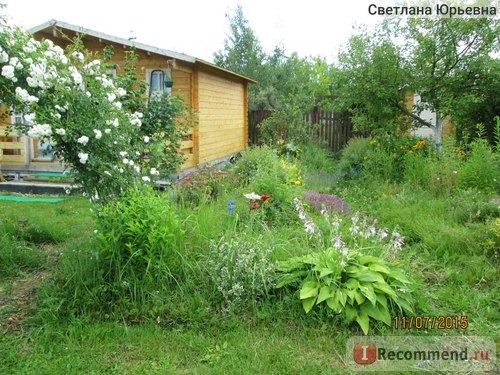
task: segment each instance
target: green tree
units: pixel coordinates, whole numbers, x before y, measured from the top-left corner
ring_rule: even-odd
[[[359,131],[385,132],[392,134],[407,123],[397,120],[401,111],[400,106],[404,101],[405,88],[409,86],[408,79],[409,75],[403,67],[400,48],[388,38],[387,30],[381,29],[374,36],[363,30],[349,39],[346,49],[339,53],[337,66],[332,70],[332,90],[334,97],[334,107],[339,110],[349,110],[352,114],[355,127]]]
[[[498,80],[494,80],[498,66],[497,60],[491,57],[499,49],[498,34],[498,21],[489,19],[439,18],[411,18],[407,21],[390,19],[381,24],[373,36],[364,31],[350,38],[347,48],[339,54],[339,62],[332,76],[339,107],[350,110],[353,114],[355,124],[362,129],[381,130],[394,134],[395,130],[404,128],[404,118],[410,118],[416,126],[426,125],[434,129],[434,136],[437,144],[441,144],[442,119],[449,114],[454,118],[467,117],[473,122],[473,112],[489,106],[492,113],[498,105],[493,103],[499,88]],[[404,95],[407,90],[421,94],[422,103],[413,109],[408,108],[404,100]],[[439,115],[435,125],[420,117],[424,109],[431,109]],[[476,105],[468,105],[469,101],[473,101]]]
[[[226,15],[229,21],[230,33],[224,41],[224,49],[214,53],[214,63],[217,65],[256,80],[260,82],[265,81],[266,67],[264,63],[266,56],[259,41],[244,15],[241,5],[237,5],[234,16]],[[261,86],[251,85],[249,88],[249,104],[252,109],[252,103],[255,103]]]
[[[408,63],[409,68],[412,73],[413,89],[418,92],[428,107],[437,113],[438,119],[434,128],[436,144],[441,144],[442,121],[443,117],[450,115],[458,120],[457,124],[460,124],[460,115],[465,115],[463,106],[469,101],[478,102],[474,99],[483,96],[485,85],[491,88],[491,84],[494,72],[489,70],[492,60],[490,56],[490,52],[498,52],[499,44],[498,39],[499,31],[498,22],[492,19],[441,18],[437,20],[426,18],[411,18],[403,31],[408,41],[406,48],[411,53]],[[498,93],[500,84],[497,79],[494,84]],[[416,119],[419,123],[424,124],[420,119]],[[475,125],[478,121],[471,119]],[[493,117],[489,120],[493,123]]]
[[[270,54],[266,53],[244,15],[242,7],[237,6],[234,16],[228,16],[230,27],[230,33],[224,42],[224,48],[214,54],[214,61],[217,65],[254,79],[259,83],[251,85],[249,91],[249,109],[267,109],[272,110],[278,108],[289,107],[298,108],[300,112],[308,112],[316,105],[318,97],[323,96],[328,93],[328,64],[322,58],[304,58],[293,52],[287,56],[284,46],[277,45]]]

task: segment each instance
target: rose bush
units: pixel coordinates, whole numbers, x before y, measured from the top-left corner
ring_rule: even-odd
[[[188,118],[185,107],[179,99],[160,95],[147,104],[145,99],[132,91],[140,86],[135,76],[134,51],[129,54],[132,65],[127,66],[125,77],[112,77],[107,74],[108,64],[83,52],[83,45],[77,38],[66,51],[49,40],[36,41],[29,33],[9,24],[0,16],[0,103],[15,113],[23,114],[24,122],[12,125],[20,133],[49,142],[52,151],[66,166],[77,173],[77,180],[93,202],[103,203],[119,195],[123,188],[153,181],[159,174],[172,172],[183,160],[178,148],[182,135],[190,125],[186,120],[180,128],[174,125],[176,117]]]

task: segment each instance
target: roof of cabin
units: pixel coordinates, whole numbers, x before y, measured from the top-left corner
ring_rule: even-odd
[[[31,33],[46,32],[52,32],[56,29],[66,29],[81,34],[91,36],[96,38],[131,47],[148,52],[170,57],[181,61],[193,64],[199,64],[233,76],[255,84],[257,82],[253,79],[249,78],[206,61],[189,55],[136,42],[132,40],[118,37],[71,24],[53,19],[44,23],[34,27],[29,30]]]

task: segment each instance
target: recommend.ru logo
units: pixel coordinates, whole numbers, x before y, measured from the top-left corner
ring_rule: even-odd
[[[389,336],[385,337],[379,336],[358,336],[349,339],[346,346],[346,362],[349,368],[359,371],[441,371],[464,372],[479,372],[494,371],[496,367],[496,348],[494,340],[486,337],[444,336]]]

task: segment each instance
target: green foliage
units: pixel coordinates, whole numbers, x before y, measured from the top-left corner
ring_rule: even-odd
[[[489,196],[479,190],[469,189],[471,190],[460,190],[455,193],[456,200],[455,198],[451,207],[451,212],[453,220],[459,224],[484,223],[490,220],[500,217],[500,207],[498,199],[489,199]]]
[[[261,237],[229,239],[223,237],[217,242],[211,240],[208,252],[204,261],[213,284],[217,291],[223,314],[227,315],[236,311],[251,302],[263,298],[267,298],[274,284],[275,270],[270,258],[273,249],[264,247]]]
[[[400,90],[407,85],[407,76],[400,64],[400,48],[389,40],[385,32],[379,30],[375,35],[365,32],[351,37],[346,50],[339,52],[339,65],[332,73],[332,91],[336,99],[334,104],[337,109],[350,111],[353,116],[353,121],[356,131],[383,131],[394,135],[399,130],[403,130],[404,122],[398,121],[398,104],[404,100],[404,93]]]
[[[247,190],[246,193],[254,192],[258,194],[267,194],[271,196],[259,212],[263,212],[263,218],[269,224],[282,224],[286,223],[290,216],[293,209],[291,202],[296,186],[302,185],[302,174],[297,161],[290,161],[279,157],[276,150],[268,146],[264,146],[251,148],[245,151],[232,167],[231,171],[238,174],[245,185]]]
[[[491,219],[486,222],[486,229],[481,237],[481,242],[483,249],[484,247],[485,254],[492,263],[498,266],[500,262],[500,258],[498,253],[500,248],[500,218],[496,217],[495,219]]]
[[[364,256],[356,252],[351,252],[346,260],[338,249],[328,248],[323,251],[292,258],[279,264],[278,269],[283,273],[276,286],[281,287],[292,284],[299,284],[300,296],[305,313],[310,312],[314,306],[325,305],[335,314],[343,313],[347,322],[357,322],[366,335],[369,331],[369,320],[381,321],[390,327],[393,315],[398,314],[413,313],[411,291],[411,283],[404,274],[401,269],[374,256]]]
[[[233,16],[227,15],[230,31],[224,42],[224,49],[214,53],[214,60],[215,64],[256,80],[258,84],[249,86],[249,108],[253,110],[260,109],[279,110],[285,106],[289,105],[303,113],[310,111],[317,103],[320,97],[329,96],[328,87],[330,81],[328,72],[330,68],[323,58],[300,58],[297,53],[287,54],[282,46],[276,46],[270,55],[265,52],[243,13],[242,7],[238,5]],[[271,128],[276,125],[268,124]],[[279,115],[283,119],[283,112]]]
[[[152,168],[156,168],[164,176],[175,172],[182,164],[186,160],[185,156],[180,147],[184,136],[194,124],[194,117],[189,107],[184,103],[182,98],[165,94],[153,94],[150,98],[148,105],[144,112],[144,116],[142,125],[140,129],[139,142],[144,142],[144,145],[142,157],[147,167]]]
[[[274,175],[285,183],[286,177],[280,167],[279,159],[276,151],[272,148],[266,145],[258,147],[252,147],[244,151],[241,156],[230,169],[239,175],[244,183],[248,183],[259,176]]]
[[[145,85],[135,77],[137,54],[133,51],[126,54],[125,75],[114,79],[107,74],[108,64],[102,62],[87,52],[81,50],[83,44],[78,36],[68,47],[65,55],[63,49],[49,40],[38,41],[21,29],[5,25],[1,19],[0,46],[4,63],[0,77],[0,103],[11,107],[14,112],[23,113],[24,123],[12,124],[20,133],[48,142],[54,155],[75,172],[77,180],[90,200],[103,204],[119,195],[124,187],[149,182],[162,172],[166,174],[176,169],[184,159],[178,149],[182,135],[192,123],[181,100],[163,96],[151,99],[146,107],[140,91]],[[108,60],[112,53],[109,49],[103,53]]]
[[[259,124],[260,136],[263,142],[268,145],[276,147],[283,147],[288,144],[299,143],[304,139],[308,139],[311,135],[312,126],[304,121],[302,112],[299,108],[290,106],[283,106],[272,111],[271,115]]]
[[[178,278],[183,276],[184,267],[183,258],[183,230],[170,202],[163,196],[156,193],[149,186],[141,189],[131,189],[122,196],[120,200],[113,201],[99,210],[98,217],[99,259],[107,270],[104,279],[113,286],[123,288],[122,284],[126,284],[126,289],[130,289],[157,285],[165,288]]]
[[[420,116],[425,109],[432,109],[442,118],[449,114],[455,119],[460,132],[481,121],[488,122],[488,138],[492,138],[494,125],[492,120],[498,107],[497,59],[491,57],[499,48],[498,37],[498,23],[492,19],[430,18],[410,18],[406,21],[397,18],[387,19],[373,32],[361,31],[350,38],[347,47],[339,53],[338,64],[332,72],[332,89],[336,99],[335,104],[338,109],[349,110],[353,115],[353,121],[356,128],[373,134],[388,133],[394,136],[402,135],[409,125],[436,127]],[[423,102],[411,109],[407,108],[404,97],[407,92],[419,93]],[[441,129],[436,128],[435,141],[441,143]]]
[[[346,146],[342,151],[342,156],[339,162],[339,170],[344,178],[353,178],[361,175],[363,171],[363,165],[364,161],[367,156],[368,150],[370,147],[370,139],[366,138],[357,138],[357,137],[349,140]]]
[[[0,279],[9,276],[16,276],[23,272],[32,271],[43,267],[43,262],[45,258],[45,254],[41,250],[27,246],[27,244],[14,238],[11,234],[4,232],[0,233]]]
[[[470,154],[467,158],[464,165],[458,170],[458,185],[463,188],[473,188],[496,193],[500,193],[500,169],[498,165],[499,161],[497,156],[493,152],[487,140],[481,138],[473,141],[470,147]]]
[[[202,202],[209,202],[216,199],[223,194],[224,191],[237,184],[237,177],[232,173],[208,166],[196,170],[192,170],[181,176],[176,182],[175,196],[178,202],[184,205],[193,206],[197,206]]]

